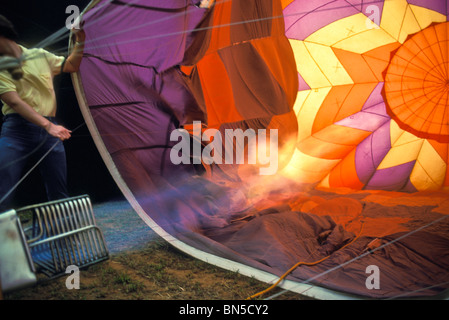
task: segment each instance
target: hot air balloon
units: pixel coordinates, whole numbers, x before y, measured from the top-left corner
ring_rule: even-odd
[[[446,195],[441,189],[446,186],[447,156],[445,101],[444,60],[446,51],[427,46],[421,50],[416,47],[417,38],[447,46],[445,22],[448,18],[439,1],[430,2],[397,0],[378,1],[368,5],[362,1],[290,0],[218,0],[206,7],[203,2],[180,0],[149,0],[117,1],[95,0],[87,7],[82,18],[87,37],[81,71],[72,77],[81,110],[98,149],[117,184],[140,217],[159,235],[181,250],[199,259],[268,282],[281,278],[284,288],[319,298],[373,297],[377,298],[435,296],[448,288],[449,249]],[[279,174],[262,177],[257,169],[264,164],[208,163],[199,154],[228,130],[276,130],[265,141],[279,137]],[[441,191],[420,202],[413,195],[380,190],[410,191],[434,189]],[[416,80],[430,64],[428,50],[440,55],[421,85]],[[414,103],[428,97],[434,104],[422,109]],[[425,64],[421,67],[403,62],[412,56]],[[371,271],[380,273],[382,281],[369,283]],[[433,115],[428,123],[419,121],[422,112]],[[251,145],[249,140],[241,140],[242,148],[247,151]],[[187,148],[177,148],[184,138],[190,143]],[[205,132],[212,130],[214,139],[203,139]],[[407,79],[404,85],[398,84],[399,78]],[[172,162],[173,150],[179,162]],[[334,192],[336,187],[345,187],[344,191]],[[434,93],[437,86],[443,93]],[[412,54],[424,51],[424,56]]]

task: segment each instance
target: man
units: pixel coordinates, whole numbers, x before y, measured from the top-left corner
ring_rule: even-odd
[[[57,56],[43,49],[27,49],[17,43],[17,34],[11,22],[4,17],[0,15],[0,59],[4,57],[20,59],[22,63],[21,68],[11,68],[7,70],[0,70],[0,98],[3,103],[2,111],[4,118],[0,139],[0,213],[9,208],[13,192],[23,173],[27,160],[32,159],[36,162],[41,160],[39,167],[45,186],[48,199],[53,200],[64,198],[68,196],[67,187],[65,150],[62,141],[69,139],[72,132],[56,122],[56,101],[53,84],[53,77],[62,72],[78,72],[82,58],[85,38],[84,30],[72,30],[76,41],[74,49],[67,59],[61,56]]]

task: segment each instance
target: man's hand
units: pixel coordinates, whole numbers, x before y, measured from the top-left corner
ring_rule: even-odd
[[[49,123],[45,128],[48,133],[54,137],[55,137],[61,140],[62,141],[69,139],[71,136],[71,131],[60,125],[56,125],[50,122]]]
[[[72,32],[75,39],[75,44],[72,52],[67,59],[65,65],[64,63],[63,72],[70,73],[78,72],[80,67],[81,62],[83,55],[85,38],[86,38],[85,32],[82,28],[78,29],[74,28],[73,27]]]
[[[71,131],[61,126],[54,124],[44,117],[38,113],[29,105],[19,97],[18,92],[12,91],[0,95],[0,99],[14,110],[25,119],[38,126],[45,129],[49,134],[63,141],[69,139],[71,136]]]
[[[75,41],[78,42],[84,42],[86,37],[85,32],[82,28],[76,29],[77,28],[73,28],[72,31],[73,36],[75,37]]]

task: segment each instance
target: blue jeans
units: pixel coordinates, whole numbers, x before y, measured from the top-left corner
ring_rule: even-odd
[[[68,197],[67,186],[67,168],[65,150],[62,141],[50,135],[43,129],[26,120],[17,114],[11,114],[6,116],[2,127],[0,139],[0,201],[15,185],[21,178],[28,163],[35,164],[52,148],[53,148],[39,165],[40,172],[46,189],[48,200],[56,200]],[[0,213],[9,209],[14,191],[0,203]],[[56,123],[55,118],[47,117],[51,122]]]

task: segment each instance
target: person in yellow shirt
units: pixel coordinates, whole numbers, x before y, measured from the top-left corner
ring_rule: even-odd
[[[28,49],[16,43],[18,37],[13,25],[8,19],[0,14],[0,57],[15,58],[21,65],[4,70],[0,70],[0,98],[3,103],[2,111],[4,118],[0,138],[0,213],[9,209],[14,189],[21,177],[28,160],[32,159],[36,161],[42,160],[39,165],[49,201],[68,197],[67,186],[67,175],[65,151],[62,141],[71,138],[71,131],[59,124],[55,118],[56,114],[56,99],[53,84],[53,77],[63,72],[75,72],[79,70],[84,48],[85,34],[82,29],[72,31],[76,40],[74,49],[68,57],[58,56],[40,48]]]

